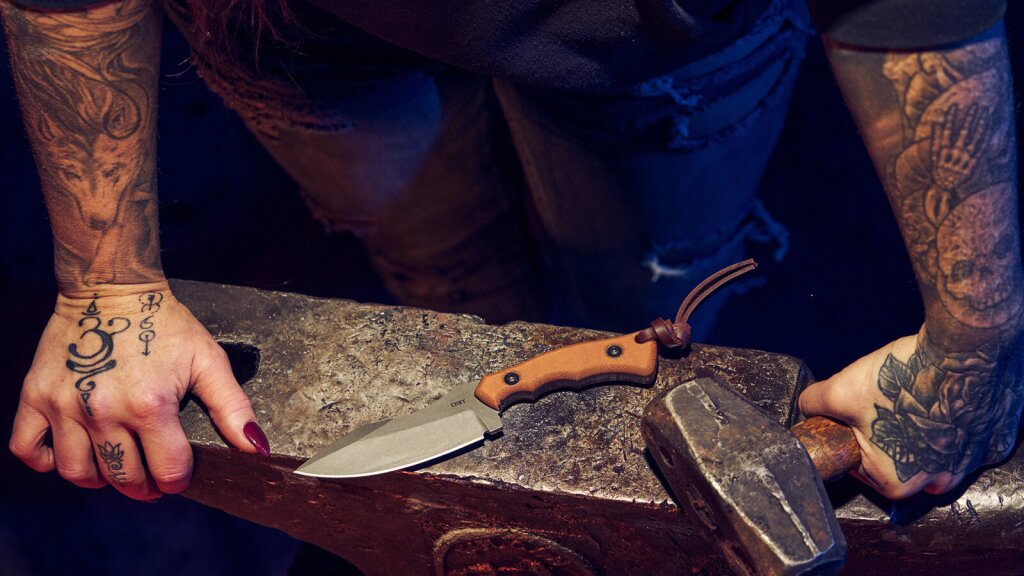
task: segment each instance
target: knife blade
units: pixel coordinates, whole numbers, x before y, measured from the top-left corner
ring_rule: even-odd
[[[565,346],[541,354],[514,366],[484,376],[479,381],[461,384],[430,405],[416,412],[391,420],[366,425],[356,429],[320,451],[295,470],[296,474],[325,478],[350,478],[380,474],[421,464],[470,446],[502,431],[500,413],[511,405],[521,401],[532,401],[549,392],[564,389],[578,389],[604,382],[620,382],[647,385],[654,381],[657,368],[657,341],[637,341],[639,332],[615,337]]]

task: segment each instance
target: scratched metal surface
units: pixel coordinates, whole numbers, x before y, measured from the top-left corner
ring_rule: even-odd
[[[361,425],[410,413],[441,397],[448,389],[561,345],[609,336],[595,331],[516,323],[494,328],[471,316],[363,304],[242,288],[176,281],[172,289],[219,341],[252,345],[260,351],[259,370],[245,386],[275,452],[305,459],[330,442]],[[782,422],[787,418],[801,365],[798,359],[768,353],[695,345],[685,357],[661,360],[658,382],[652,387],[600,386],[580,392],[555,392],[532,404],[516,404],[503,414],[504,434],[480,447],[423,469],[424,473],[453,476],[547,492],[563,492],[616,500],[659,503],[670,499],[645,458],[638,422],[644,406],[657,392],[697,376],[714,375],[748,395]],[[201,410],[192,405],[182,414],[192,442],[224,445]]]
[[[655,387],[600,386],[581,392],[555,392],[534,404],[511,407],[504,416],[505,434],[497,440],[412,474],[401,473],[344,483],[298,478],[286,472],[335,438],[363,424],[406,414],[427,405],[452,387],[558,346],[604,336],[599,332],[526,324],[491,327],[471,317],[175,280],[173,289],[219,341],[257,348],[261,362],[246,387],[277,457],[271,466],[233,456],[196,405],[187,406],[182,418],[191,442],[197,446],[197,481],[186,495],[266,525],[275,526],[384,573],[419,573],[422,563],[438,561],[432,538],[442,541],[466,525],[509,525],[550,535],[596,562],[619,567],[619,573],[716,573],[708,551],[673,504],[644,455],[638,415],[656,392],[698,376],[716,376],[759,404],[782,423],[789,420],[796,389],[810,379],[799,359],[764,352],[695,345],[685,357],[663,360]],[[938,564],[949,571],[977,574],[1024,575],[1024,455],[1019,449],[1009,461],[970,480],[957,492],[941,496],[922,495],[895,505],[867,492],[851,478],[828,486],[851,551],[845,574],[931,574]],[[382,522],[382,516],[358,516],[351,507],[390,510],[387,524],[404,537],[393,542],[375,530],[376,546],[365,545],[365,522]],[[406,556],[391,554],[391,545],[403,545]],[[652,555],[670,554],[670,560],[651,561]],[[241,372],[256,368],[243,358]]]

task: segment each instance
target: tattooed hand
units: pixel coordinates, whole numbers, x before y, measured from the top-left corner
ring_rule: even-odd
[[[944,48],[922,51],[864,50],[826,40],[831,64],[885,187],[911,257],[924,302],[926,325],[916,337],[905,337],[855,362],[832,378],[809,387],[799,399],[803,412],[835,417],[854,427],[864,458],[856,476],[889,497],[901,498],[922,490],[939,493],[951,489],[978,466],[997,462],[1009,455],[1017,435],[1024,394],[1024,283],[1017,212],[1017,192],[1012,94],[1003,29],[999,25],[973,39]]]
[[[178,419],[179,403],[191,389],[205,404],[215,424],[229,442],[245,452],[269,454],[266,438],[260,431],[249,401],[234,379],[224,351],[161,282],[142,286],[124,286],[77,298],[60,296],[54,313],[45,330],[23,388],[10,445],[12,452],[34,469],[43,473],[56,468],[62,477],[82,487],[96,488],[110,483],[132,498],[150,500],[164,493],[178,493],[188,486],[192,470],[192,453]],[[46,442],[47,432],[52,433],[52,446]]]
[[[27,133],[32,144],[54,235],[55,271],[62,296],[45,330],[23,390],[9,447],[36,471],[53,470],[80,486],[97,487],[109,482],[132,498],[149,499],[186,488],[192,469],[191,451],[178,420],[178,403],[191,388],[204,401],[224,437],[245,452],[270,452],[248,401],[233,378],[223,350],[170,293],[160,266],[155,170],[157,89],[162,5],[156,0],[101,2],[70,10],[34,10],[0,0],[0,6]]]
[[[822,414],[837,418],[853,427],[862,450],[862,465],[852,473],[887,497],[902,498],[922,490],[936,494],[950,490],[981,465],[996,463],[1010,455],[1016,437],[1024,396],[1024,345],[1019,328],[991,342],[966,347],[939,345],[925,327],[918,335],[902,338],[858,360],[830,379],[810,386],[800,398],[800,409],[809,415]]]

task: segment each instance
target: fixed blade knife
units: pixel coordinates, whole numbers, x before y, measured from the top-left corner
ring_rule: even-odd
[[[659,317],[646,329],[626,335],[569,345],[546,352],[514,366],[487,375],[476,382],[464,383],[421,410],[395,419],[362,426],[321,450],[296,470],[297,474],[326,478],[349,478],[380,474],[422,464],[469,446],[502,431],[501,412],[516,402],[536,399],[547,392],[563,389],[577,389],[603,382],[619,382],[646,385],[652,383],[656,376],[659,343],[669,348],[681,348],[690,344],[689,316],[699,303],[726,283],[756,268],[754,260],[747,260],[727,267],[713,274],[695,287],[685,298],[677,311],[674,323]]]
[[[534,399],[551,391],[565,389],[577,389],[604,382],[619,382],[648,385],[655,379],[657,368],[657,341],[639,342],[638,332],[611,338],[568,345],[541,354],[514,366],[486,375],[478,381],[462,384],[421,410],[392,420],[361,426],[320,451],[296,470],[297,474],[326,478],[348,478],[373,475],[415,466],[469,446],[502,431],[500,413],[514,403]]]

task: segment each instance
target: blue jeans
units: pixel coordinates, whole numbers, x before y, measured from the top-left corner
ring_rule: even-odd
[[[193,41],[197,69],[300,186],[314,216],[330,230],[357,234],[389,290],[403,303],[437,310],[476,313],[495,323],[524,318],[623,331],[641,328],[656,316],[670,316],[686,292],[710,272],[745,257],[751,241],[769,243],[778,257],[785,251],[786,233],[755,199],[759,182],[781,128],[808,32],[801,1],[776,0],[747,35],[721,51],[673,73],[611,95],[558,93],[481,77],[403,51],[341,24],[317,30],[317,14],[300,14],[312,31],[299,47],[262,47],[257,65],[249,58],[212,51]],[[167,9],[187,37],[190,33],[187,11],[171,2]],[[697,325],[709,326],[720,297],[698,312]]]

